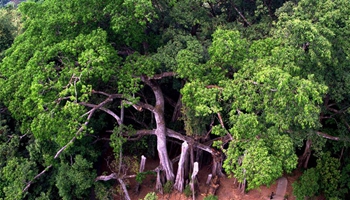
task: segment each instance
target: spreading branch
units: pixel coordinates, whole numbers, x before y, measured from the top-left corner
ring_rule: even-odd
[[[122,123],[121,118],[116,114],[112,111],[106,108],[102,107],[98,107],[98,109],[103,111],[110,115],[117,121],[118,125],[121,125]],[[78,104],[93,108],[96,108],[97,106],[97,105],[84,102],[81,102]]]

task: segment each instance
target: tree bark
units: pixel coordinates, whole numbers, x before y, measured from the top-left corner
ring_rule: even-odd
[[[199,171],[198,166],[198,162],[195,162],[194,165],[193,172],[191,177],[191,181],[190,185],[191,187],[193,200],[195,200],[195,182],[198,171]]]
[[[155,135],[157,136],[157,147],[158,155],[160,160],[160,164],[166,175],[166,179],[169,181],[174,181],[174,176],[172,163],[169,158],[166,145],[166,135],[167,129],[165,124],[164,111],[164,97],[162,92],[161,89],[157,83],[153,83],[148,77],[144,76],[140,77],[144,83],[151,87],[154,93],[156,101],[156,104],[152,111],[154,114],[156,125]]]
[[[215,176],[215,177],[210,180],[212,181],[208,181],[207,179],[208,184],[210,184],[209,186],[208,195],[216,195],[216,193],[220,185],[218,176]]]
[[[222,172],[222,160],[223,162],[222,154],[221,152],[207,145],[196,142],[193,138],[183,135],[170,129],[167,129],[167,135],[170,137],[178,139],[182,141],[184,141],[188,142],[191,147],[192,144],[194,148],[195,147],[207,152],[211,154],[213,158],[213,165],[212,172],[213,176],[217,176],[215,175],[221,176],[225,176]],[[192,155],[191,158],[192,160]]]
[[[312,143],[310,139],[309,138],[306,142],[305,149],[303,155],[299,158],[299,162],[298,167],[301,168],[299,167],[307,168],[309,159],[311,155],[311,147]]]
[[[209,185],[211,181],[212,177],[212,174],[209,174],[207,178],[206,185]]]
[[[188,158],[188,149],[189,147],[186,141],[184,142],[183,142],[182,146],[180,159],[178,165],[178,172],[177,170],[176,180],[174,186],[175,189],[182,193],[184,188],[184,181],[185,169],[184,169],[186,161]]]
[[[124,182],[121,178],[118,178],[118,180],[121,185],[123,191],[125,195],[125,199],[127,200],[131,200],[127,190],[126,186]]]
[[[163,194],[163,189],[161,179],[160,175],[161,177],[160,171],[161,173],[161,169],[159,167],[155,170],[157,174],[156,185],[156,191],[157,191],[161,194]]]
[[[145,168],[146,157],[143,155],[141,157],[141,161],[140,166],[139,173],[143,172]],[[140,184],[141,183],[137,183],[135,190],[137,194],[139,192]]]

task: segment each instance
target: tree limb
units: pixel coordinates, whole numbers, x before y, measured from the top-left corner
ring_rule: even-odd
[[[225,128],[223,120],[219,111],[217,114],[221,125],[224,130],[226,131],[226,135],[231,139],[229,140],[233,140],[232,136],[229,132],[229,130],[228,132],[226,128]]]
[[[250,26],[251,26],[251,23],[247,21],[247,20],[242,13],[238,10],[236,6],[235,5],[233,6],[234,8],[246,23]]]
[[[110,115],[117,121],[118,125],[121,125],[122,123],[121,118],[116,114],[112,111],[108,109],[103,107],[99,107],[98,109],[103,111]],[[80,102],[79,104],[89,107],[95,108],[96,106],[97,108],[97,105],[84,102]]]
[[[176,75],[175,72],[162,72],[164,73],[154,75],[153,77],[150,77],[147,79],[151,80],[149,79],[154,79],[156,80],[161,79],[165,77],[174,77]]]
[[[28,182],[26,186],[22,191],[22,192],[26,192],[29,188],[35,179],[39,178],[41,176],[53,166],[51,165],[50,165],[47,167],[41,172],[35,176],[32,180]]]
[[[170,137],[178,139],[182,141],[186,141],[187,143],[195,145],[196,147],[209,153],[213,155],[216,150],[213,149],[213,148],[203,144],[199,143],[192,138],[181,134],[173,130],[169,129],[167,129],[167,136]]]
[[[118,178],[116,173],[110,173],[112,174],[105,176],[107,175],[102,175],[95,178],[95,181],[106,181],[114,179],[117,179]]]
[[[75,136],[64,146],[55,154],[54,159],[56,159],[66,148],[76,140],[76,136]]]
[[[341,139],[338,137],[332,136],[328,134],[318,131],[316,131],[317,135],[318,135],[324,138],[336,141],[340,141]]]

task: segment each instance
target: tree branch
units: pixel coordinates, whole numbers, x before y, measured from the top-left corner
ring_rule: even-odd
[[[178,139],[178,140],[185,141],[190,144],[192,144],[196,146],[196,147],[209,153],[213,155],[216,150],[215,151],[212,147],[199,143],[192,138],[181,134],[173,130],[169,129],[167,129],[167,136]]]
[[[71,144],[76,140],[76,136],[83,131],[85,127],[87,127],[88,124],[93,114],[97,109],[101,109],[104,104],[110,101],[111,101],[108,97],[106,100],[102,102],[98,105],[94,106],[91,110],[84,114],[83,116],[87,114],[87,113],[89,114],[86,121],[85,122],[79,129],[76,133],[74,137],[63,147],[57,152],[54,158],[55,159]]]
[[[230,140],[233,140],[232,136],[229,132],[229,130],[228,132],[226,128],[225,128],[223,120],[220,113],[218,112],[217,114],[221,125],[224,130],[226,131],[226,135],[228,136]]]
[[[122,123],[121,118],[116,114],[112,111],[106,108],[102,107],[98,107],[98,109],[103,111],[110,115],[117,121],[118,125],[121,125]],[[80,102],[79,104],[89,107],[94,108],[98,106],[98,105],[88,103],[84,102]]]
[[[162,72],[164,73],[153,75],[155,76],[147,78],[150,79],[148,80],[154,79],[156,80],[161,79],[165,77],[173,77],[177,74],[174,72]]]
[[[76,140],[76,136],[74,136],[69,142],[58,151],[54,157],[55,160],[66,148]]]
[[[236,6],[235,5],[233,6],[234,8],[246,23],[250,26],[251,26],[251,23],[247,21],[247,20],[242,13],[238,10]]]
[[[22,192],[26,192],[29,188],[35,179],[39,178],[41,176],[53,166],[51,165],[50,165],[47,167],[41,172],[35,176],[32,180],[28,182],[26,186],[22,191]]]
[[[95,181],[102,181],[100,180],[104,181],[108,181],[113,179],[114,180],[118,178],[116,173],[110,173],[112,174],[105,176],[107,175],[102,175],[95,178]]]
[[[135,134],[133,135],[131,135],[123,134],[123,136],[127,137],[127,140],[132,141],[138,140],[142,137],[146,135],[155,135],[155,130],[137,130]],[[138,137],[131,138],[131,136],[136,136]]]
[[[341,139],[338,137],[332,136],[328,134],[318,131],[316,131],[317,135],[318,135],[324,138],[336,141],[340,141]]]

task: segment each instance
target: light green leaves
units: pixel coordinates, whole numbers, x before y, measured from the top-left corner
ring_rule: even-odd
[[[249,183],[247,190],[255,188],[261,185],[268,185],[282,175],[285,170],[288,172],[295,168],[297,162],[297,158],[293,151],[293,145],[288,136],[281,136],[282,141],[273,137],[280,137],[275,134],[267,137],[261,135],[255,138],[251,138],[250,140],[237,140],[231,142],[227,151],[227,158],[225,161],[223,166],[226,172],[232,174],[237,178],[239,182],[247,181]]]
[[[328,88],[315,80],[312,74],[301,76],[300,62],[297,58],[301,51],[298,47],[288,45],[284,46],[282,40],[273,38],[253,41],[251,45],[241,37],[238,32],[227,30],[218,30],[213,36],[213,42],[209,50],[210,59],[204,64],[199,64],[188,51],[186,55],[179,54],[183,59],[183,64],[196,73],[187,72],[189,80],[181,91],[183,95],[183,103],[194,110],[198,116],[209,116],[221,112],[225,113],[225,123],[233,138],[226,152],[227,158],[223,167],[227,173],[233,173],[240,182],[248,181],[249,190],[264,184],[269,184],[285,172],[291,172],[296,166],[297,158],[294,152],[294,145],[292,139],[285,132],[295,129],[300,130],[316,128],[320,127],[319,118],[320,106],[322,99]],[[203,74],[202,67],[222,75],[219,79],[208,79]],[[223,135],[217,125],[212,130],[219,135]]]
[[[213,42],[211,46],[208,51],[211,57],[210,63],[217,65],[225,69],[227,67],[232,67],[237,70],[241,68],[245,59],[247,55],[248,49],[248,45],[246,40],[241,37],[238,31],[226,30],[218,29],[213,35]]]
[[[35,169],[35,164],[34,162],[24,158],[18,157],[14,157],[14,158],[7,160],[7,162],[6,166],[2,168],[0,172],[1,178],[0,177],[1,182],[5,183],[4,187],[0,189],[2,189],[6,197],[6,199],[13,200],[21,199],[24,197],[24,193],[22,191],[24,187],[25,187],[27,182],[33,178],[37,172],[38,171],[33,169]]]

